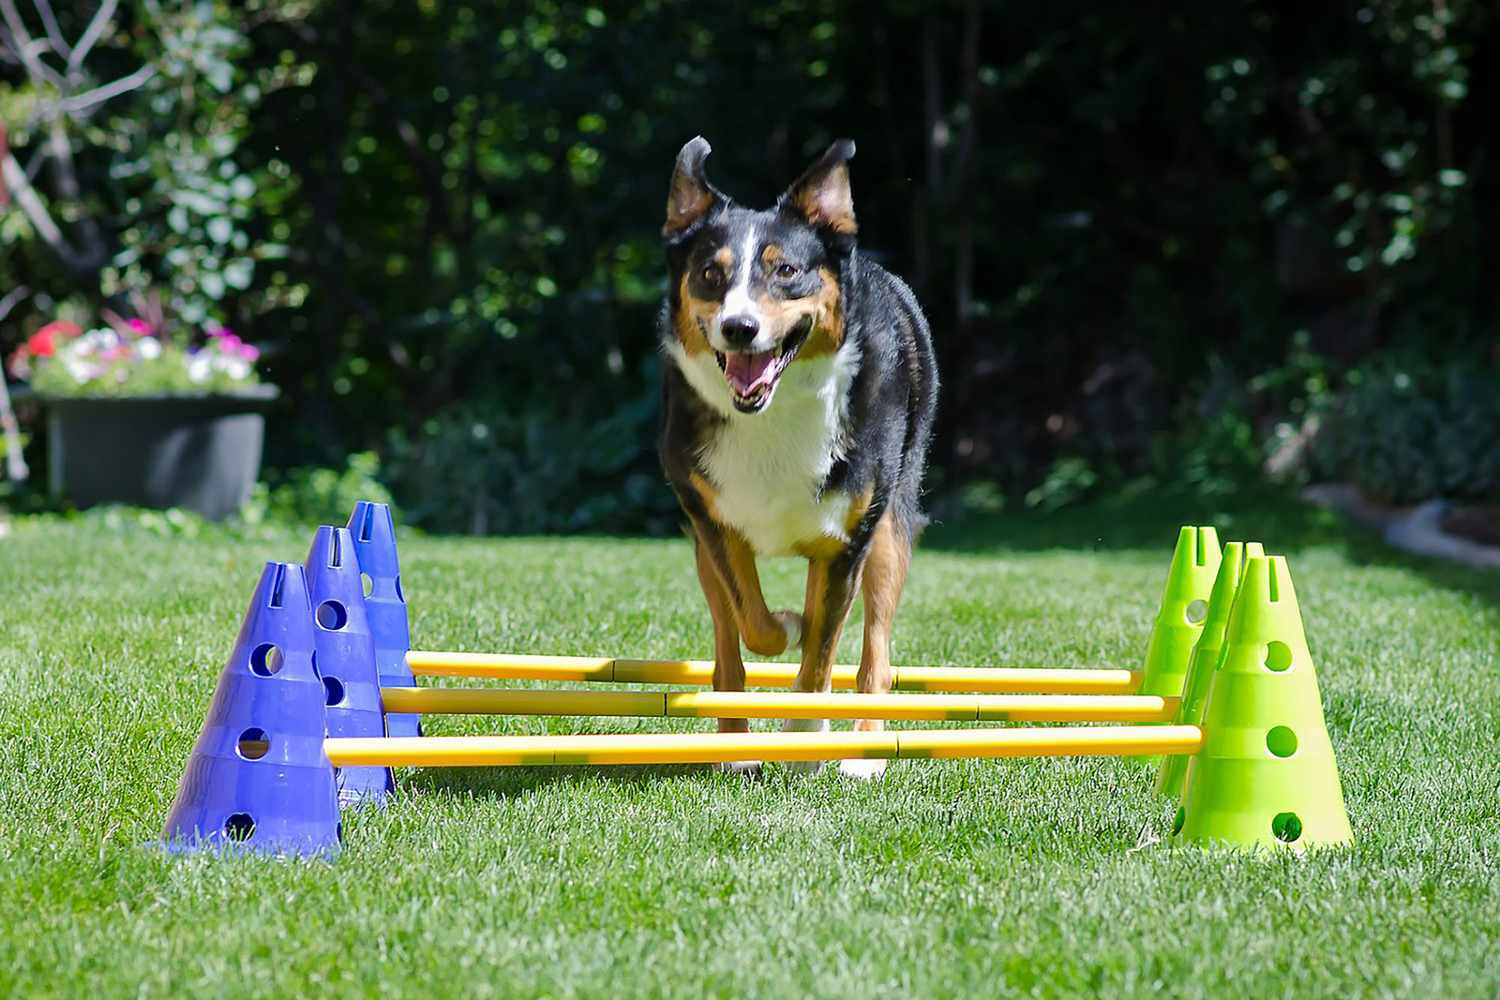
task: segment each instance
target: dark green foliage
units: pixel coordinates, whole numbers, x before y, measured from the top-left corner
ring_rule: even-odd
[[[1457,499],[1495,500],[1500,497],[1500,375],[1457,365],[1443,367],[1412,364],[1380,368],[1360,375],[1327,414],[1315,451],[1318,473],[1354,482],[1372,499],[1404,504],[1439,496]]]
[[[260,484],[250,502],[242,512],[242,519],[252,528],[267,522],[277,525],[303,527],[328,523],[340,523],[360,500],[394,503],[383,483],[379,458],[372,452],[351,454],[342,468],[297,468],[272,476],[269,484]]]
[[[1307,356],[1329,390],[1379,352],[1417,345],[1436,358],[1466,355],[1500,332],[1500,16],[1481,0],[1397,0],[1377,5],[1019,3],[795,0],[743,7],[659,0],[634,4],[281,0],[170,6],[127,2],[89,64],[96,84],[152,64],[159,75],[70,130],[82,193],[67,197],[44,169],[34,181],[59,219],[97,220],[108,254],[92,268],[65,267],[16,212],[0,221],[0,288],[23,283],[35,293],[0,332],[0,352],[68,301],[81,310],[148,278],[268,348],[267,375],[287,394],[269,446],[273,466],[338,465],[349,451],[386,450],[393,486],[424,524],[493,530],[670,529],[669,501],[650,460],[654,319],[663,288],[658,232],[672,156],[695,133],[714,143],[711,176],[744,201],[766,205],[834,135],[859,140],[852,173],[863,245],[912,283],[932,320],[945,385],[935,457],[947,485],[990,480],[1008,496],[1070,497],[1088,469],[1095,489],[1141,474],[1172,475],[1164,455],[1185,453],[1184,477],[1214,492],[1239,479],[1278,425],[1301,422]],[[35,154],[37,91],[13,65],[0,62],[0,107],[22,160]],[[638,434],[611,474],[582,450],[600,426]],[[63,11],[64,35],[76,35],[87,16]],[[1368,460],[1406,469],[1397,453]],[[202,45],[171,44],[191,29]]]
[[[606,408],[589,399],[566,399],[539,392],[527,400],[456,404],[439,412],[413,434],[396,433],[390,445],[390,475],[407,510],[416,521],[433,529],[480,534],[647,530],[666,534],[680,518],[659,471],[654,450],[657,389],[653,371],[637,382],[630,397],[609,400]]]

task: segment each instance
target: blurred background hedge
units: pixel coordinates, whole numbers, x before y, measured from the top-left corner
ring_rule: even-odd
[[[0,223],[0,293],[21,288],[0,328],[3,353],[47,320],[120,304],[131,289],[158,288],[184,318],[220,322],[267,349],[263,373],[285,391],[268,456],[284,502],[295,503],[297,469],[329,467],[334,481],[380,478],[419,523],[454,531],[673,530],[675,518],[652,455],[659,360],[653,327],[664,282],[658,231],[671,160],[682,141],[701,132],[715,145],[710,174],[743,201],[764,205],[835,135],[856,137],[855,193],[863,246],[913,283],[933,322],[945,383],[933,487],[937,503],[1057,505],[1143,476],[1213,495],[1273,474],[1351,479],[1376,498],[1402,502],[1440,495],[1496,500],[1500,302],[1500,13],[1478,0],[1211,4],[775,2],[754,5],[271,1],[224,3],[55,4],[0,0],[8,41],[0,66],[7,205]]]

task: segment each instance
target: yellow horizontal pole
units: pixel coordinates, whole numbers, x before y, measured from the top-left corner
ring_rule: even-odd
[[[1192,754],[1202,746],[1202,730],[1197,726],[1153,726],[1145,727],[945,730],[902,732],[867,732],[544,736],[329,738],[323,744],[333,766],[512,766],[521,765],[709,763],[740,760],[823,760],[857,758],[921,758]]]
[[[480,689],[388,687],[381,689],[382,708],[391,713],[511,715],[664,717],[666,713],[665,693],[661,692],[500,689]]]
[[[384,710],[395,713],[750,718],[811,718],[970,721],[1064,722],[1102,721],[1123,722],[1170,722],[1176,717],[1179,699],[1154,696],[902,694],[832,694],[789,692],[611,692],[560,690],[468,689],[390,687],[381,689]]]
[[[709,685],[713,680],[712,662],[688,660],[652,660],[424,651],[408,651],[407,663],[415,675],[524,680],[609,682],[677,685]],[[893,687],[900,692],[1032,693],[1134,695],[1141,681],[1140,672],[1118,669],[968,667],[892,667]],[[752,687],[786,687],[794,681],[798,665],[787,663],[747,663],[746,684]],[[838,664],[833,671],[834,689],[853,690],[858,667]]]
[[[1121,756],[1188,755],[1198,753],[1203,741],[1203,732],[1198,726],[1120,726],[1116,727],[1065,727],[1030,729],[919,730],[899,733],[899,758],[1021,757],[1046,756]]]

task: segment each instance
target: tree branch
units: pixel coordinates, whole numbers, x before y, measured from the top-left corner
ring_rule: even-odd
[[[82,255],[68,241],[51,217],[20,165],[12,154],[6,154],[0,161],[0,174],[13,197],[38,233],[70,269],[76,272],[88,272],[92,269]]]
[[[156,71],[153,66],[145,65],[133,73],[109,83],[79,94],[65,98],[58,102],[59,108],[66,113],[77,113],[143,86],[147,82],[154,77]]]
[[[49,0],[34,0],[34,4],[40,16],[53,50],[65,59],[71,54],[71,48],[63,36]]]
[[[34,40],[27,30],[13,0],[0,0],[0,13],[6,25],[5,41],[25,66],[34,83],[45,80],[60,88],[66,84],[63,78],[39,59],[34,49],[45,49],[49,47],[45,41]]]
[[[87,56],[102,35],[113,15],[119,0],[104,0],[75,45],[71,54],[68,58],[68,68],[71,73],[81,67],[83,59]]]
[[[3,368],[3,361],[0,361],[0,430],[6,443],[6,469],[8,477],[15,482],[23,482],[29,478],[29,470],[24,459],[18,425],[13,412]],[[0,320],[4,320],[15,307],[29,295],[29,287],[17,286],[0,299]]]

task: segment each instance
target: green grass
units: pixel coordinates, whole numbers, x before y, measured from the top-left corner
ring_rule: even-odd
[[[692,768],[407,771],[389,809],[347,817],[345,851],[335,863],[208,857],[172,861],[140,845],[157,834],[263,559],[299,557],[306,538],[158,537],[105,520],[19,519],[0,543],[0,995],[71,994],[714,995],[1494,995],[1500,988],[1500,683],[1500,581],[1490,576],[1398,557],[1324,517],[1273,501],[1221,511],[1141,496],[1047,518],[1007,517],[936,529],[917,558],[897,632],[898,662],[1045,665],[1136,664],[1158,599],[1177,519],[1217,518],[1228,537],[1259,536],[1292,559],[1357,844],[1308,856],[1177,851],[1160,842],[1171,810],[1152,796],[1149,764],[1124,759],[896,762],[883,782],[864,785],[772,769],[758,782]],[[410,539],[404,544],[404,579],[419,647],[676,657],[707,655],[710,630],[682,540],[536,539],[483,541]],[[440,719],[437,733],[655,729],[657,721]],[[788,562],[766,573],[774,606],[798,602],[800,573]],[[858,655],[852,628],[842,655]]]

